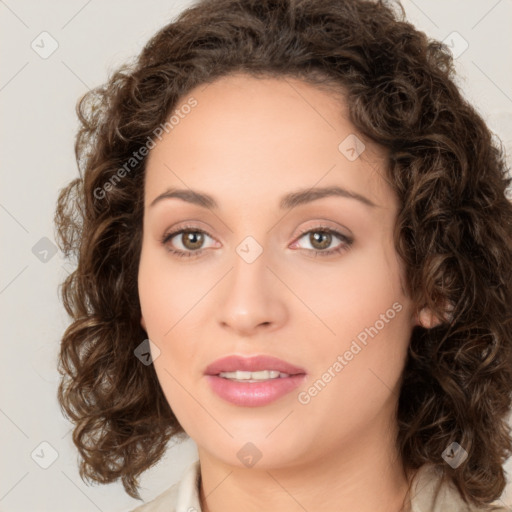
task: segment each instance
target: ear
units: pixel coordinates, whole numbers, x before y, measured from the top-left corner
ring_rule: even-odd
[[[442,320],[438,317],[433,314],[430,308],[424,306],[420,311],[415,313],[415,321],[414,325],[419,325],[427,329],[438,326],[444,322],[447,323],[451,322],[453,318],[452,312],[453,310],[453,304],[450,303],[445,306],[445,318]]]
[[[425,307],[420,310],[420,313],[416,312],[415,317],[415,325],[419,325],[424,328],[429,329],[438,325],[442,323],[440,319],[432,313],[431,309]]]

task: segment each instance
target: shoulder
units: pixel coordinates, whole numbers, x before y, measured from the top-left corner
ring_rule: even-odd
[[[512,509],[508,508],[501,502],[493,502],[493,509],[486,509],[469,505],[465,503],[457,489],[451,481],[443,480],[443,470],[437,466],[431,464],[427,464],[419,468],[414,478],[411,488],[411,512],[491,512],[511,512]]]
[[[199,460],[196,460],[186,468],[180,480],[150,501],[130,511],[131,512],[175,512],[178,510],[194,510],[197,512],[201,512],[199,501],[199,489],[200,467]]]

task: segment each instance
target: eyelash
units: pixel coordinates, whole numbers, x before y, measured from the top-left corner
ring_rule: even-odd
[[[334,229],[322,226],[318,226],[314,228],[301,231],[297,239],[298,241],[306,234],[313,232],[327,233],[341,239],[342,243],[338,248],[321,251],[313,249],[302,249],[308,252],[313,252],[315,256],[321,256],[325,257],[340,253],[349,249],[353,242],[353,240]],[[193,226],[182,226],[177,230],[170,233],[165,233],[161,240],[162,245],[164,245],[167,251],[180,258],[194,258],[199,256],[207,249],[200,249],[196,251],[183,251],[169,248],[167,244],[173,238],[177,235],[187,232],[202,233],[212,238],[206,231],[196,228]]]

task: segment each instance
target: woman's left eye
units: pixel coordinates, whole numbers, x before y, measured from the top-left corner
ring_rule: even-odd
[[[308,235],[307,240],[312,247],[312,249],[305,249],[311,251],[316,255],[327,256],[339,253],[349,249],[353,242],[352,239],[331,228],[320,227],[318,228],[311,229],[303,233],[298,239],[299,240]],[[336,238],[342,242],[333,248],[326,250],[332,243]]]
[[[204,243],[206,237],[214,239],[204,231],[199,229],[191,228],[184,228],[177,231],[163,235],[161,242],[169,251],[178,257],[196,257],[203,253],[206,248],[201,247]],[[303,238],[309,235],[308,242],[312,247],[311,249],[300,249],[312,252],[316,255],[327,256],[338,253],[349,249],[354,240],[330,228],[320,227],[303,232],[293,245]],[[176,237],[182,247],[175,248],[169,243]],[[327,249],[335,239],[341,240],[339,244],[333,248]]]

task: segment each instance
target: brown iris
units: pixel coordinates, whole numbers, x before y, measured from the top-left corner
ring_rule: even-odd
[[[318,249],[326,249],[330,245],[332,240],[332,236],[330,233],[323,231],[315,231],[310,233],[309,238],[312,246]],[[324,242],[320,242],[320,248],[316,245],[323,237]]]
[[[187,249],[194,250],[200,249],[200,248],[204,241],[204,234],[200,232],[196,231],[184,231],[182,234],[182,238],[183,244]]]

